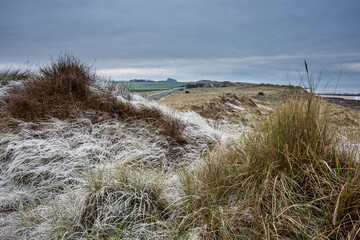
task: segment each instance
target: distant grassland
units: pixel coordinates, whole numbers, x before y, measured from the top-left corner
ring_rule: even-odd
[[[172,82],[161,81],[157,82],[117,82],[121,84],[122,84],[131,90],[134,91],[144,92],[151,91],[166,90],[184,86],[187,84],[193,84],[196,82]]]

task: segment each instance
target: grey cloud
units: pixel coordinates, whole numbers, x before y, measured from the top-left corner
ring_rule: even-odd
[[[120,1],[68,0],[39,0],[27,1],[14,0],[0,2],[0,65],[11,62],[36,61],[44,61],[51,56],[57,56],[60,51],[69,51],[86,60],[96,60],[98,69],[107,69],[121,66],[125,68],[131,63],[132,68],[152,67],[152,61],[164,64],[163,68],[172,69],[171,59],[189,63],[198,59],[207,59],[221,67],[206,66],[206,61],[198,65],[205,66],[194,69],[186,68],[181,70],[190,72],[183,75],[220,77],[227,78],[255,77],[260,78],[277,71],[275,75],[282,71],[292,71],[301,61],[261,58],[254,64],[250,57],[265,56],[305,56],[324,55],[329,54],[333,57],[314,58],[326,65],[338,66],[344,63],[355,60],[351,57],[337,57],[336,54],[349,54],[359,52],[360,32],[356,30],[360,21],[360,2],[356,0],[343,1],[327,0],[309,1],[269,0],[153,0],[124,0]],[[248,71],[240,67],[236,68],[236,63],[248,67]],[[246,59],[239,63],[230,59]],[[229,59],[225,65],[221,59]],[[222,73],[217,75],[213,69]]]

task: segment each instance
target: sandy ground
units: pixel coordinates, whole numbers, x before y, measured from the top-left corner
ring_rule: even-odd
[[[267,115],[273,110],[275,102],[280,101],[293,93],[297,89],[288,87],[263,85],[251,85],[249,86],[241,86],[214,88],[204,88],[188,89],[168,95],[157,101],[160,103],[165,104],[179,111],[193,111],[204,117],[209,119],[229,121],[231,123],[240,123],[244,125],[253,127],[257,122],[261,121],[262,117]]]
[[[192,106],[206,103],[208,101],[218,97],[226,93],[233,93],[247,97],[252,98],[257,98],[261,97],[265,99],[271,98],[272,99],[281,97],[284,94],[289,94],[289,87],[278,87],[263,85],[258,85],[256,86],[238,86],[234,87],[212,88],[204,88],[186,89],[190,93],[185,93],[185,91],[174,93],[158,100],[158,102],[171,106],[179,110],[189,110]],[[257,94],[262,91],[265,95],[261,96]]]

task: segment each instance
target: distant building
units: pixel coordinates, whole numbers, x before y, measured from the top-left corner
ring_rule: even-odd
[[[177,82],[177,80],[172,78],[167,78],[166,82]]]

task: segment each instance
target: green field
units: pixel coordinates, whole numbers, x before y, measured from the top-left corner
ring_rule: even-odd
[[[173,82],[159,81],[157,82],[119,82],[119,84],[122,84],[130,89],[130,90],[135,91],[151,91],[166,90],[184,86],[187,84],[192,84],[196,82]]]

